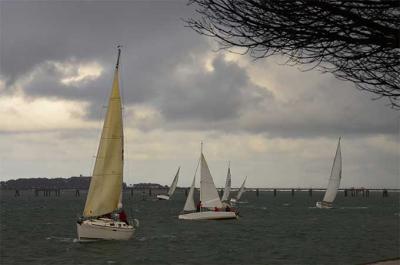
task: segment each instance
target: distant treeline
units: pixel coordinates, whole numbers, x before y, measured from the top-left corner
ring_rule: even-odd
[[[78,177],[74,176],[69,178],[25,178],[5,181],[1,181],[0,184],[1,189],[16,189],[20,190],[31,189],[80,189],[84,190],[89,188],[91,176],[80,176]],[[153,183],[139,183],[133,185],[134,188],[145,189],[152,188],[150,189],[161,188],[167,188],[167,186],[163,186],[159,184]],[[123,183],[123,189],[127,188],[126,183]]]
[[[4,181],[0,182],[1,188],[4,189],[22,189],[20,190],[27,189],[88,189],[89,187],[91,177],[85,176],[74,177],[76,176],[68,178],[32,178],[20,179]]]

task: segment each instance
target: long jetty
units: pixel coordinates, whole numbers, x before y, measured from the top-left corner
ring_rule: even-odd
[[[37,188],[33,189],[9,189],[7,190],[14,190],[14,196],[18,197],[22,195],[22,191],[27,192],[32,192],[36,196],[40,196],[49,197],[53,196],[58,197],[62,194],[67,192],[70,193],[74,193],[76,197],[80,197],[81,191],[87,192],[87,189],[69,189],[47,188]],[[390,188],[356,188],[353,187],[349,188],[340,188],[338,192],[343,192],[345,197],[349,196],[352,197],[362,196],[363,197],[369,197],[370,192],[381,192],[383,197],[388,197],[389,193],[396,192],[400,192],[400,189]],[[273,192],[274,197],[278,196],[279,192],[290,192],[293,197],[296,192],[308,192],[309,196],[312,196],[314,191],[321,192],[327,191],[325,188],[278,188],[274,187],[272,188],[246,188],[246,192],[255,192],[256,196],[259,197],[261,192]],[[148,197],[153,197],[159,194],[166,193],[169,187],[126,187],[123,192],[132,196],[136,193],[141,194],[143,198]],[[178,187],[177,190],[183,192],[187,195],[189,188],[183,187]],[[232,188],[231,191],[237,191],[239,188]],[[218,189],[222,194],[223,189],[218,187]]]

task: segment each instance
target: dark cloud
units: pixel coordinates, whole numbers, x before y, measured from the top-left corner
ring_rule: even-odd
[[[352,84],[326,76],[282,70],[289,75],[280,76],[281,86],[289,96],[289,100],[283,101],[273,96],[268,87],[261,87],[250,80],[247,70],[234,63],[226,62],[220,54],[213,61],[213,71],[207,71],[204,67],[204,58],[211,49],[207,39],[184,27],[181,17],[189,17],[193,11],[183,2],[159,1],[83,2],[69,1],[51,2],[1,1],[0,22],[0,50],[1,76],[7,80],[8,93],[12,93],[12,82],[35,72],[34,79],[23,88],[28,97],[45,97],[84,101],[89,103],[87,119],[100,119],[110,89],[116,54],[115,43],[124,44],[121,71],[121,81],[125,105],[144,104],[149,105],[161,113],[162,122],[152,124],[153,128],[162,127],[169,130],[214,130],[228,132],[246,132],[266,134],[273,137],[304,137],[377,134],[395,134],[399,131],[396,124],[397,114],[379,101],[371,101],[369,97],[354,89]],[[78,63],[97,62],[104,67],[103,73],[98,79],[66,85],[59,82],[63,75],[51,62]],[[268,61],[260,61],[252,63],[267,72],[276,71],[277,65]]]
[[[128,59],[136,59],[135,65],[145,65],[151,63],[153,59],[160,63],[167,57],[176,57],[175,52],[184,47],[198,47],[199,40],[194,33],[184,27],[180,17],[191,13],[184,2],[118,1],[0,1],[0,37],[1,41],[0,52],[1,56],[0,63],[2,73],[10,83],[23,74],[29,72],[36,65],[48,60],[64,61],[72,57],[90,60],[94,59],[109,62],[114,56],[113,49],[117,43],[123,44],[129,52]],[[152,58],[140,56],[150,54],[155,53]],[[186,32],[191,35],[182,36],[182,32]]]
[[[263,100],[266,100],[273,96],[266,89],[255,85],[250,81],[246,71],[235,64],[224,61],[223,56],[218,56],[212,61],[213,71],[206,71],[204,67],[196,67],[181,80],[170,80],[169,86],[164,90],[160,98],[160,108],[166,119],[180,122],[193,121],[202,123],[215,122],[222,122],[225,120],[233,120],[238,119],[242,111],[248,108],[253,108]],[[206,123],[204,128],[207,128]]]

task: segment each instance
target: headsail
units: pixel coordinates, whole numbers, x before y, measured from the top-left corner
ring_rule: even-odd
[[[340,185],[340,183],[342,172],[342,160],[341,156],[340,137],[339,140],[331,172],[328,185],[323,201],[326,202],[332,203],[334,200],[337,194],[338,189]]]
[[[236,196],[236,201],[240,200],[241,197],[245,191],[245,183],[247,179],[247,175],[241,186],[239,190],[237,195]]]
[[[223,195],[221,201],[227,201],[229,198],[231,187],[231,176],[230,167],[229,165],[228,170],[225,186]]]
[[[177,184],[179,176],[180,167],[179,167],[177,172],[174,178],[170,188],[168,192],[168,195],[170,198],[173,194],[177,186]]]
[[[218,193],[214,183],[208,166],[204,156],[202,152],[201,154],[201,158],[200,163],[201,163],[200,172],[201,177],[200,186],[200,198],[202,205],[202,207],[207,207],[212,208],[216,207],[221,208],[222,204]]]
[[[107,113],[105,118],[101,137],[96,158],[95,166],[93,172],[83,214],[86,217],[103,215],[111,212],[117,209],[122,190],[123,174],[123,132],[122,107],[119,86],[119,75],[118,71],[120,54],[120,49],[118,49],[118,57],[114,77],[111,94],[109,99]]]
[[[196,208],[194,200],[194,196],[195,182],[196,176],[194,176],[191,187],[184,206],[184,211],[192,211],[196,210]]]

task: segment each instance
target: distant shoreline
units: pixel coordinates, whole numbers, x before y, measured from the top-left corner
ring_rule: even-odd
[[[25,178],[13,179],[5,181],[0,181],[0,190],[21,190],[44,189],[62,189],[60,190],[75,189],[86,190],[89,188],[91,176],[74,176],[67,178]],[[245,187],[248,191],[252,190],[267,191],[301,191],[325,191],[327,188],[317,187]],[[170,186],[156,183],[139,183],[127,185],[126,183],[123,183],[124,189],[166,189]],[[343,187],[338,190],[341,191],[349,191],[353,190],[361,192],[366,189],[371,192],[387,190],[389,192],[400,192],[400,188],[390,188],[386,187],[380,188],[356,187]],[[190,187],[178,187],[178,189],[186,189]],[[239,188],[237,187],[232,187],[233,191]],[[218,187],[218,189],[222,189],[224,187]]]

